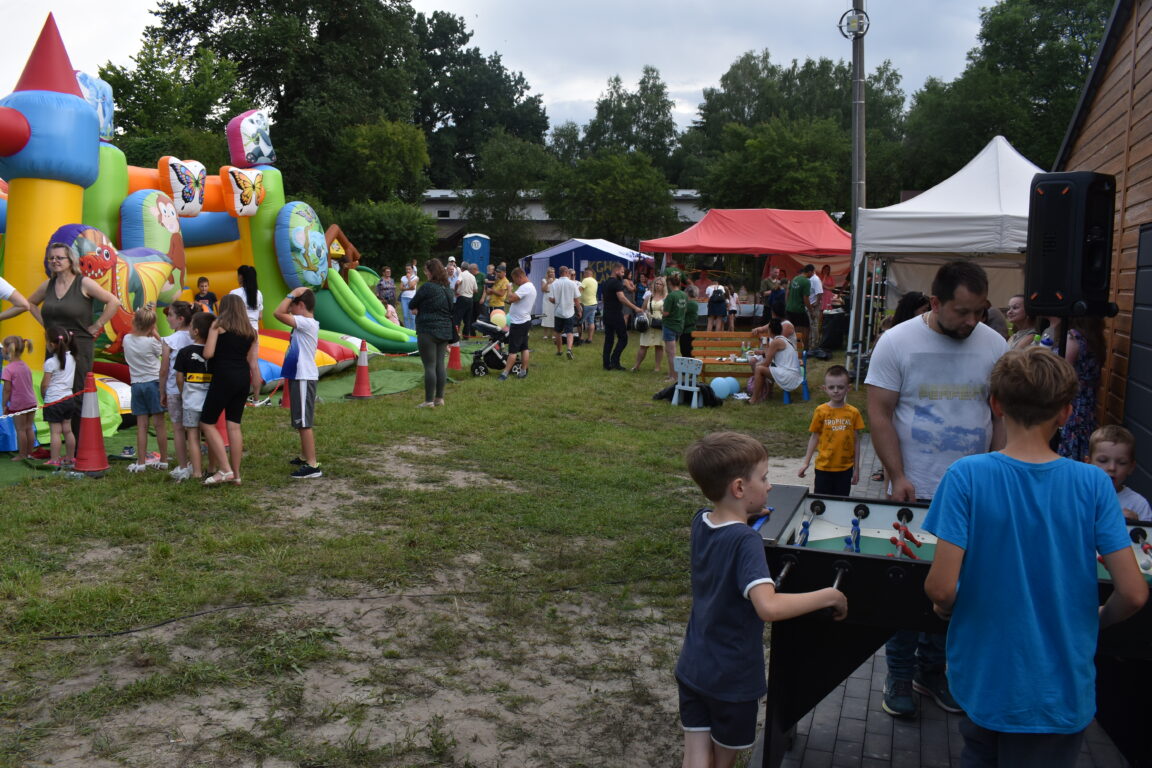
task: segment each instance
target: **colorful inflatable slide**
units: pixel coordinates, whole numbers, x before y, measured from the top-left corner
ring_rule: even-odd
[[[237,286],[236,268],[245,264],[255,266],[265,302],[260,343],[261,369],[268,387],[277,385],[288,340],[287,329],[271,312],[290,289],[307,285],[317,293],[316,315],[322,329],[317,361],[322,374],[353,364],[363,338],[375,352],[408,353],[416,349],[410,330],[392,323],[359,270],[342,275],[329,268],[328,247],[319,217],[305,202],[287,201],[265,114],[256,109],[237,116],[228,125],[226,138],[232,163],[211,176],[200,162],[165,156],[152,168],[131,167],[113,143],[113,95],[107,83],[73,70],[53,18],[50,14],[14,92],[0,101],[0,274],[26,296],[45,279],[48,242],[68,242],[78,253],[84,273],[118,296],[123,306],[97,341],[98,355],[113,363],[101,369],[102,411],[121,408],[123,372],[117,365],[122,335],[130,328],[133,310],[151,301],[162,307],[177,299],[190,300],[197,277],[207,276],[218,296]],[[28,314],[4,321],[2,332],[39,340],[44,332]]]

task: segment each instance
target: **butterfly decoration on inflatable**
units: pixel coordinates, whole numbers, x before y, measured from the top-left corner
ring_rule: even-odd
[[[203,164],[194,160],[183,160],[169,155],[159,159],[158,169],[161,180],[167,181],[163,188],[172,198],[178,215],[182,217],[193,217],[199,214],[203,208],[207,183],[207,172]]]
[[[223,166],[220,175],[226,190],[225,195],[226,207],[233,216],[254,216],[265,197],[265,190],[262,171],[251,169],[244,169],[231,166]]]

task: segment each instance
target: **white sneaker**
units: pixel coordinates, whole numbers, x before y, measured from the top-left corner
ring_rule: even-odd
[[[146,466],[149,468],[161,470],[167,470],[169,466],[168,462],[164,461],[155,460],[155,461],[150,460],[146,462]]]
[[[169,472],[170,477],[176,481],[181,482],[190,478],[192,473],[192,467],[189,465],[182,467],[178,467]]]
[[[132,463],[127,468],[130,473],[137,473],[142,472],[146,470],[147,466],[146,464],[136,463]]]

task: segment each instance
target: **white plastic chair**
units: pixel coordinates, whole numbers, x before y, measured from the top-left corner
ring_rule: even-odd
[[[703,363],[701,359],[677,356],[674,360],[674,370],[677,375],[677,379],[672,399],[672,405],[679,405],[681,392],[691,393],[691,399],[690,404],[691,408],[699,408],[703,406],[699,376],[703,367]]]

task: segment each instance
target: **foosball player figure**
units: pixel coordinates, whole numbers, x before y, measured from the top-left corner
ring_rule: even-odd
[[[922,527],[939,538],[925,588],[937,614],[948,620],[947,675],[953,695],[969,716],[959,726],[965,742],[961,763],[966,766],[1075,766],[1084,733],[1096,710],[1094,657],[1099,629],[1133,615],[1147,600],[1148,590],[1136,562],[1116,494],[1108,477],[1096,467],[1060,457],[1049,448],[1050,437],[1068,420],[1079,384],[1073,367],[1062,358],[1039,347],[1007,352],[992,368],[989,404],[1005,424],[1007,441],[1002,451],[965,457],[955,462],[944,475]],[[1098,599],[1097,553],[1101,554],[1116,589],[1101,608]]]
[[[1135,468],[1135,438],[1130,431],[1118,425],[1107,425],[1094,431],[1090,437],[1088,463],[1093,464],[1103,470],[1111,479],[1125,518],[1130,521],[1152,522],[1152,511],[1147,500],[1139,493],[1125,485],[1127,479]]]
[[[847,615],[846,597],[835,588],[792,594],[778,593],[766,563],[763,538],[747,524],[762,513],[769,489],[767,452],[760,442],[744,434],[720,431],[699,439],[685,452],[688,472],[714,507],[698,510],[691,523],[691,570],[692,608],[676,672],[679,690],[681,722],[685,733],[684,768],[726,768],[733,764],[739,751],[750,748],[755,741],[758,700],[766,694],[763,635],[765,621],[780,621],[829,607],[837,621]]]

